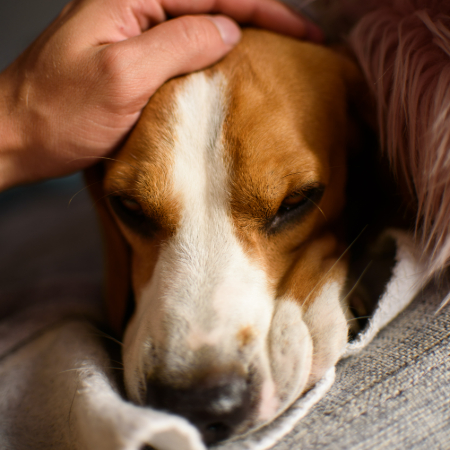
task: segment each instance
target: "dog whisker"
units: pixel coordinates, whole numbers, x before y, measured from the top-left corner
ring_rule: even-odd
[[[324,217],[325,221],[327,221],[327,218],[325,214],[321,208],[320,208],[318,204],[308,197],[307,196],[303,196],[307,199],[319,210],[323,217]]]
[[[102,331],[95,327],[93,327],[95,332],[93,335],[105,338],[110,340],[121,346],[123,346],[123,342],[122,342],[110,335]],[[116,362],[115,360],[114,362]],[[122,364],[121,362],[120,364]]]
[[[69,369],[58,372],[58,374],[61,374],[69,372],[81,372],[86,370],[88,368],[84,367],[79,367],[81,368],[77,368]],[[119,367],[107,366],[102,368],[107,369],[111,369],[124,371],[125,370],[123,367]]]
[[[75,400],[76,394],[78,391],[79,384],[80,380],[78,378],[76,387],[74,391],[74,393],[71,402],[71,404],[69,409],[68,420],[69,425],[71,420],[71,415],[73,407],[74,402]],[[70,427],[69,426],[69,430],[72,431]]]
[[[121,364],[119,365],[124,366],[123,362],[115,360],[112,360],[111,358],[111,362],[118,364]]]
[[[360,237],[363,233],[367,227],[367,225],[366,225],[357,236],[347,247],[342,253],[339,257],[328,270],[320,279],[308,294],[305,298],[302,304],[302,306],[306,303],[317,288],[319,286],[320,286],[323,281],[331,272],[334,268],[340,261],[355,243]]]
[[[370,315],[366,315],[368,316],[358,316],[351,319],[349,319],[348,318],[347,323],[350,322],[355,321],[361,319],[367,319],[373,317]]]
[[[74,372],[72,371],[78,372],[86,370],[86,367],[79,367],[81,368],[76,368],[68,369],[58,372],[58,374],[59,374],[70,372]]]
[[[363,271],[354,284],[350,290],[343,299],[343,301],[346,301],[350,296],[353,292],[363,277],[371,265],[372,265],[373,261],[370,261],[366,266]]]
[[[85,186],[74,194],[70,199],[68,203],[68,208],[71,204],[71,203],[76,196],[80,193],[87,189],[88,189],[94,185],[100,183],[100,181],[97,181],[95,182]]]

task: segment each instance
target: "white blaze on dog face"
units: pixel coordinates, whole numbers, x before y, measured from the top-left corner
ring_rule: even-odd
[[[146,403],[148,380],[185,390],[199,381],[206,384],[224,374],[245,384],[249,392],[250,412],[233,431],[241,433],[262,425],[279,414],[336,362],[345,344],[347,329],[341,305],[342,288],[345,278],[345,262],[338,259],[344,249],[338,237],[336,222],[344,203],[343,195],[345,180],[345,96],[340,91],[341,75],[328,72],[326,60],[332,57],[318,48],[310,48],[304,70],[272,84],[278,66],[292,64],[291,58],[268,44],[263,45],[271,62],[254,60],[256,42],[250,40],[212,70],[193,74],[171,82],[155,96],[119,158],[131,163],[130,154],[139,147],[141,154],[148,152],[138,168],[115,164],[105,180],[110,192],[121,190],[141,203],[144,214],[149,214],[153,234],[143,235],[119,220],[119,225],[131,248],[133,289],[137,308],[126,329],[124,343],[125,383],[130,397],[137,403]],[[214,407],[216,411],[234,408],[236,397],[231,393],[218,399]],[[168,103],[171,107],[160,111],[154,104]]]
[[[162,244],[157,265],[147,284],[137,294],[137,309],[125,335],[125,367],[133,367],[131,374],[126,370],[127,383],[135,400],[142,401],[134,375],[136,362],[146,366],[137,368],[141,376],[152,377],[152,369],[159,369],[158,377],[176,378],[179,386],[186,373],[200,370],[206,365],[219,367],[236,366],[243,372],[257,370],[262,383],[273,385],[266,339],[270,329],[274,306],[274,293],[264,271],[248,258],[236,237],[230,212],[229,181],[224,155],[222,127],[226,111],[226,82],[219,73],[210,78],[200,73],[189,76],[177,94],[175,112],[174,146],[172,150],[173,168],[171,174],[174,192],[181,206],[181,218],[175,235]],[[261,407],[267,417],[268,405],[276,404],[276,388],[270,394],[266,392]],[[211,359],[198,363],[198,351],[207,347],[211,349]],[[253,335],[243,344],[238,334],[246,327]],[[156,350],[154,361],[149,361],[148,340]]]

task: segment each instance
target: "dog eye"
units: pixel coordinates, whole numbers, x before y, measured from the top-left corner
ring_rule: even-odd
[[[122,203],[123,207],[127,209],[131,212],[135,214],[142,214],[142,208],[139,203],[135,200],[129,198],[123,197],[119,197],[119,201]]]
[[[153,234],[155,230],[155,225],[151,219],[145,214],[139,202],[128,197],[116,196],[109,196],[109,202],[111,207],[118,218],[126,225],[139,233],[147,236]]]
[[[109,196],[109,201],[114,211],[120,218],[124,215],[140,216],[144,214],[141,206],[136,200],[126,197],[118,196]]]
[[[281,204],[279,211],[283,211],[287,212],[293,209],[294,208],[299,207],[307,203],[308,202],[308,198],[301,192],[299,193],[295,193],[285,198]]]
[[[269,225],[269,232],[276,232],[288,224],[300,220],[313,208],[318,206],[324,192],[324,186],[320,184],[311,185],[289,195],[282,201],[276,214],[272,219]]]

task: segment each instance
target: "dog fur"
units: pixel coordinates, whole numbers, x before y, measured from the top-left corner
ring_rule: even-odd
[[[355,139],[356,119],[351,112],[367,110],[366,86],[359,70],[350,59],[329,49],[262,31],[246,30],[241,44],[213,68],[169,81],[152,97],[134,131],[115,158],[88,172],[87,178],[103,224],[108,260],[107,298],[110,323],[120,333],[131,294],[136,307],[125,327],[123,352],[126,392],[137,404],[147,404],[183,415],[199,427],[207,444],[255,429],[275,418],[337,362],[347,341],[345,291],[347,260],[342,218],[345,201],[347,154]]]

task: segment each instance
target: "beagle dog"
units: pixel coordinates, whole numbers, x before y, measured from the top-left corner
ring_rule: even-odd
[[[213,67],[169,81],[151,98],[134,130],[115,157],[88,171],[87,179],[103,225],[107,256],[107,302],[110,324],[123,338],[123,356],[126,393],[133,402],[181,415],[197,426],[207,444],[245,434],[269,422],[285,410],[337,362],[347,341],[346,294],[347,260],[342,218],[345,201],[347,151],[354,137],[355,121],[350,111],[364,98],[365,84],[359,69],[349,58],[324,47],[259,30],[248,29],[236,49]],[[126,313],[129,304],[134,304],[134,312]]]

